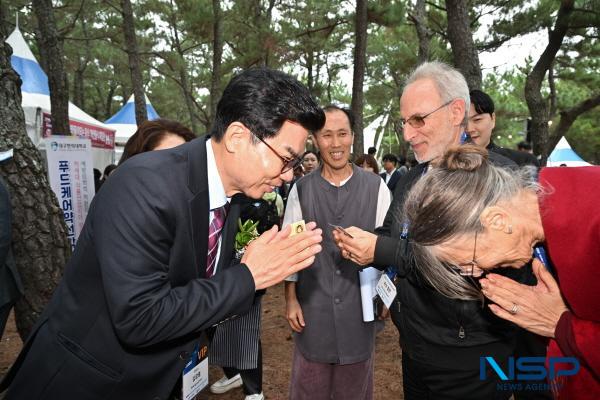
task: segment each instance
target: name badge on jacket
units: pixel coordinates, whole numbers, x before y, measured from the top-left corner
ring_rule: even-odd
[[[380,297],[387,308],[390,309],[392,303],[397,294],[397,290],[395,285],[385,272],[381,277],[376,287],[376,292]]]
[[[200,391],[207,386],[209,381],[208,370],[208,341],[205,335],[202,335],[200,342],[196,344],[190,359],[183,370],[182,383],[182,400],[193,400]]]

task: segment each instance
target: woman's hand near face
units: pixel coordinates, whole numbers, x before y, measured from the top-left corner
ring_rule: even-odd
[[[489,305],[492,312],[501,318],[511,321],[523,328],[542,336],[554,338],[556,326],[562,314],[568,309],[562,297],[557,283],[552,276],[545,268],[539,260],[535,259],[533,263],[533,269],[538,281],[536,286],[523,285],[508,278],[495,274],[490,274],[480,281],[484,295],[496,304]]]
[[[352,238],[341,232],[334,229],[333,232],[334,239],[337,245],[340,249],[343,257],[352,261],[357,264],[363,266],[371,264],[374,259],[374,255],[377,238],[377,235],[374,234],[353,226],[345,229],[352,237]]]

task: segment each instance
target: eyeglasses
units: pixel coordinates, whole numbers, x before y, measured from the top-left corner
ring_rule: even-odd
[[[289,171],[295,169],[302,163],[302,159],[300,157],[296,156],[292,158],[285,157],[281,155],[271,146],[267,142],[257,135],[254,132],[250,131],[254,136],[264,144],[283,162],[283,166],[280,174],[283,174]]]
[[[475,232],[474,243],[472,261],[465,263],[451,266],[459,271],[460,275],[464,276],[475,277],[475,278],[479,277],[483,274],[483,270],[479,266],[475,258],[476,258],[477,235],[478,235],[477,231]]]
[[[400,121],[401,128],[404,128],[407,123],[414,128],[419,128],[425,126],[425,118],[431,115],[437,111],[445,107],[454,101],[454,99],[445,103],[439,107],[432,111],[426,114],[421,116],[417,115],[414,115],[406,119],[401,118]]]

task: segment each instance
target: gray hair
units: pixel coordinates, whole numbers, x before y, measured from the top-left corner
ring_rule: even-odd
[[[406,80],[405,87],[418,80],[425,79],[431,80],[435,85],[441,98],[443,103],[456,99],[462,99],[465,103],[465,115],[461,125],[466,127],[468,120],[468,115],[470,104],[470,100],[469,89],[465,78],[458,70],[445,63],[437,61],[423,63],[414,70]]]
[[[488,160],[488,154],[486,150],[473,145],[464,145],[449,149],[444,156],[440,165],[432,169],[416,183],[407,196],[404,206],[404,217],[409,225],[408,236],[412,250],[413,264],[424,279],[435,289],[446,297],[463,300],[483,300],[482,294],[472,281],[467,280],[454,268],[436,258],[432,247],[461,235],[480,232],[484,229],[479,218],[485,208],[495,205],[502,201],[509,201],[524,190],[532,190],[538,194],[541,188],[537,182],[537,169],[529,167],[520,169],[510,170],[492,165]]]

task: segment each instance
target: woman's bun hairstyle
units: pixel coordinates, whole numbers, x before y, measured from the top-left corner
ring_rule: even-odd
[[[444,155],[441,162],[440,167],[444,168],[450,171],[456,171],[461,170],[471,172],[476,170],[484,164],[487,164],[488,156],[488,150],[472,144],[466,144],[464,145],[451,147]]]

